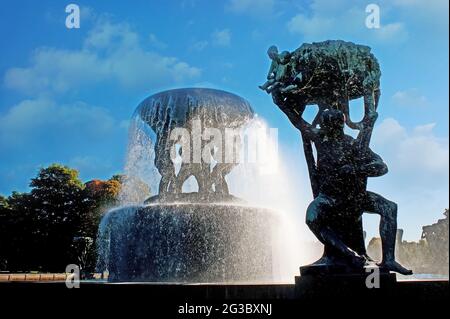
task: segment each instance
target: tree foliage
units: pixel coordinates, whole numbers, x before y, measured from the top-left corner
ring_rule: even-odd
[[[77,264],[92,272],[95,265],[95,243],[99,221],[106,210],[118,203],[118,198],[121,188],[121,176],[114,176],[106,181],[92,180],[84,184],[80,179],[76,170],[58,164],[54,164],[44,168],[40,169],[36,177],[31,180],[29,193],[23,193],[14,192],[8,197],[0,196],[0,270],[17,271],[27,271],[34,270],[48,272],[63,272],[68,264]]]

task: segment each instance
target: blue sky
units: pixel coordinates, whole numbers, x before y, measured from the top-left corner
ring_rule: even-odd
[[[81,7],[81,29],[67,29],[65,7],[70,1],[20,1],[2,1],[0,12],[0,37],[2,42],[0,54],[0,193],[7,196],[12,190],[27,191],[30,177],[34,176],[39,168],[54,162],[60,162],[79,169],[82,179],[106,178],[122,170],[125,157],[128,121],[136,105],[148,95],[169,88],[192,86],[212,87],[231,91],[248,99],[257,113],[267,121],[269,126],[279,129],[279,143],[288,167],[299,170],[300,174],[292,173],[292,183],[304,199],[299,205],[300,216],[310,198],[308,181],[303,178],[305,167],[298,133],[279,110],[273,105],[269,96],[256,87],[264,82],[269,65],[266,49],[274,43],[282,50],[294,50],[304,42],[341,39],[371,46],[382,67],[382,96],[379,109],[380,116],[374,134],[373,149],[385,159],[391,171],[387,176],[370,181],[370,188],[399,203],[399,226],[406,229],[405,238],[418,239],[422,225],[434,222],[448,205],[449,160],[448,141],[448,1],[395,0],[391,1],[373,1],[380,7],[381,29],[369,29],[365,27],[366,7],[371,1],[291,1],[287,0],[163,1],[72,1]],[[370,234],[375,233],[376,219],[368,217],[366,221]]]

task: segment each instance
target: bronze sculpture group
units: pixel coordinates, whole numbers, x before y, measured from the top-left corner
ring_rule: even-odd
[[[241,141],[240,130],[253,116],[253,111],[249,103],[240,97],[228,92],[212,89],[186,88],[161,92],[151,96],[142,102],[137,110],[137,117],[149,126],[154,133],[154,164],[161,177],[158,194],[150,198],[145,202],[208,201],[234,201],[238,199],[229,193],[226,177],[238,164],[240,156],[240,146]],[[183,186],[190,177],[195,178],[198,188],[198,192],[183,192]],[[178,169],[175,163],[177,156],[181,159]]]
[[[327,41],[311,44],[306,43],[293,52],[284,51],[280,54],[275,46],[269,47],[268,54],[272,61],[266,81],[260,88],[271,94],[274,102],[288,117],[291,122],[301,133],[314,199],[307,209],[306,222],[310,229],[324,245],[324,253],[322,258],[311,266],[340,269],[347,273],[360,270],[373,260],[367,255],[364,240],[362,221],[362,214],[366,212],[380,215],[380,233],[382,240],[383,259],[379,265],[384,271],[392,271],[407,275],[413,272],[401,266],[395,259],[395,239],[397,227],[397,204],[373,192],[367,190],[367,181],[369,177],[381,176],[387,173],[388,168],[379,155],[375,154],[369,147],[371,137],[375,122],[378,116],[377,110],[380,93],[379,87],[381,74],[378,62],[369,47],[342,41]],[[362,97],[364,101],[364,118],[358,122],[353,122],[350,117],[349,101]],[[317,105],[319,110],[314,120],[310,123],[303,119],[303,113],[308,105]],[[357,137],[353,138],[343,132],[345,126],[358,131]],[[317,151],[314,157],[313,147]]]

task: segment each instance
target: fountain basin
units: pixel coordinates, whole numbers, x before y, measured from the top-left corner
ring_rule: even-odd
[[[183,282],[229,282],[272,281],[274,276],[273,253],[273,242],[278,223],[275,213],[267,209],[227,203],[177,203],[175,204],[156,204],[118,208],[111,211],[102,219],[99,232],[99,271],[109,271],[109,281]]]

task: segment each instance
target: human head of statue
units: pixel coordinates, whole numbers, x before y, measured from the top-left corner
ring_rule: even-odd
[[[327,132],[332,133],[342,133],[344,129],[345,121],[345,116],[343,112],[339,110],[335,109],[327,109],[322,112],[321,119],[321,125],[320,123],[321,128]]]
[[[278,48],[276,46],[272,45],[273,46],[270,46],[267,52],[268,55],[271,60],[277,60],[278,58]]]
[[[291,55],[289,51],[284,51],[279,55],[280,63],[285,64],[289,62],[290,61]]]

